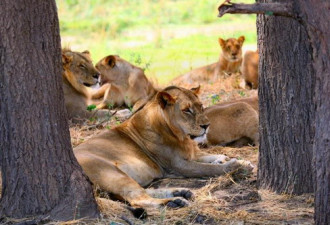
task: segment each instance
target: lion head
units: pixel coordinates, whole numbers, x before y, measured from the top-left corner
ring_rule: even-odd
[[[183,140],[187,135],[191,138],[199,137],[204,135],[209,124],[208,118],[204,115],[204,111],[203,106],[197,96],[200,88],[194,88],[190,90],[174,86],[171,86],[166,88],[162,91],[157,94],[156,98],[163,112],[164,119],[171,130],[179,139]]]
[[[143,73],[142,69],[133,65],[125,60],[121,58],[117,55],[109,55],[100,60],[96,65],[96,67],[101,73],[101,82],[104,83],[112,83],[122,85],[128,81],[130,74],[137,73]]]
[[[64,75],[71,84],[77,89],[77,87],[83,85],[89,87],[98,83],[98,79],[100,75],[99,71],[94,67],[91,60],[89,51],[85,51],[81,53],[79,52],[74,52],[68,49],[62,49],[62,62],[64,70]]]
[[[218,39],[220,45],[222,49],[222,53],[223,55],[228,61],[233,62],[238,61],[242,59],[242,46],[244,42],[245,38],[244,36],[240,36],[238,39],[232,38],[225,40],[221,38]]]

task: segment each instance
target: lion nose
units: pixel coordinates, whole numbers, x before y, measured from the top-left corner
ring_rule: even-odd
[[[206,130],[209,126],[209,124],[203,124],[205,125],[200,125],[200,127],[205,129]]]
[[[98,79],[100,75],[100,73],[97,73],[93,75],[93,78]]]

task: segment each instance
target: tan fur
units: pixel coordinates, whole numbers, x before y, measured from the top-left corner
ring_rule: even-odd
[[[148,99],[152,97],[156,92],[155,88],[147,78],[144,73],[142,69],[131,64],[118,56],[112,55],[103,58],[96,64],[96,68],[101,72],[101,77],[102,83],[106,83],[101,88],[104,92],[104,101],[97,108],[106,108],[110,105],[114,107],[118,107],[124,105],[131,107],[135,110],[140,106],[146,103]]]
[[[244,55],[242,66],[242,74],[246,84],[246,87],[250,89],[257,89],[258,87],[258,72],[259,56],[258,51],[247,51]]]
[[[68,49],[62,49],[63,81],[63,87],[65,103],[66,111],[69,119],[71,119],[75,122],[79,122],[92,116],[92,115],[99,116],[105,116],[107,112],[90,112],[87,110],[87,106],[96,103],[91,100],[93,91],[90,87],[86,86],[91,86],[97,84],[100,73],[96,70],[91,61],[90,56],[88,51],[81,53],[72,51]]]
[[[224,145],[233,144],[236,146],[242,145],[245,143],[249,143],[249,141],[243,141],[240,139],[247,140],[251,140],[252,144],[259,145],[259,137],[258,124],[259,126],[258,112],[253,108],[256,107],[257,97],[253,97],[229,102],[222,103],[209,107],[205,109],[205,115],[209,118],[210,124],[209,128],[206,135],[206,143],[209,145]],[[240,144],[235,143],[240,141]]]
[[[166,204],[171,207],[180,207],[189,203],[181,197],[186,197],[183,193],[187,193],[188,189],[178,194],[178,190],[154,190],[152,195],[159,198],[150,196],[151,192],[141,187],[151,183],[154,179],[168,177],[205,177],[222,175],[238,167],[244,166],[248,171],[252,169],[251,164],[243,161],[229,160],[225,155],[213,155],[202,152],[190,137],[204,135],[209,121],[203,113],[203,107],[196,95],[198,89],[193,91],[176,87],[169,87],[160,92],[140,110],[122,124],[112,129],[96,135],[74,149],[75,156],[90,180],[104,190],[110,192],[124,200],[134,207],[158,207]]]
[[[226,40],[219,38],[219,44],[222,50],[218,62],[195,69],[189,72],[174,79],[172,82],[177,85],[192,84],[202,82],[211,81],[215,81],[221,77],[225,77],[233,73],[239,72],[242,61],[242,46],[246,37],[242,36],[237,39],[233,38],[230,38]]]

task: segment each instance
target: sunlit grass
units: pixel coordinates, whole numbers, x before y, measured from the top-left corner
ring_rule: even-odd
[[[158,80],[159,84],[166,84],[173,78],[192,69],[218,60],[220,49],[218,42],[218,37],[228,38],[242,35],[246,36],[245,46],[255,48],[256,40],[255,17],[248,15],[226,15],[222,18],[217,18],[217,8],[221,1],[207,0],[200,1],[182,0],[115,0],[109,1],[103,0],[82,2],[77,0],[57,0],[60,22],[62,45],[71,47],[74,51],[82,51],[88,49],[91,53],[95,63],[106,55],[117,54],[134,64],[144,68],[147,75],[152,78]],[[242,2],[254,2],[246,0]]]

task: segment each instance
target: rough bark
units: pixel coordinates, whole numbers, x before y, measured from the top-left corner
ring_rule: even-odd
[[[330,224],[330,28],[329,30],[330,24],[330,2],[325,0],[321,1],[310,0],[310,1],[299,0],[298,5],[299,5],[301,20],[307,29],[308,36],[313,49],[313,66],[316,80],[315,89],[314,100],[316,104],[315,113],[315,133],[313,149],[314,151],[316,176],[315,205],[315,224],[322,225]]]
[[[314,191],[314,177],[312,160],[313,156],[312,146],[314,134],[313,125],[315,108],[313,99],[315,84],[315,76],[312,66],[312,50],[305,27],[296,20],[291,18],[279,17],[263,15],[258,15],[257,21],[258,45],[260,57],[259,66],[259,94],[260,116],[260,138],[258,178],[259,187],[268,188],[277,192],[282,193],[300,194]],[[276,2],[287,2],[283,0]]]
[[[91,184],[83,173],[73,154],[71,145],[68,125],[64,111],[64,100],[62,86],[61,52],[58,20],[55,0],[1,0],[0,5],[0,139],[0,149],[2,177],[2,196],[0,206],[0,217],[20,218],[41,216],[48,216],[55,220],[66,220],[84,217],[96,217],[99,213],[93,196]]]

